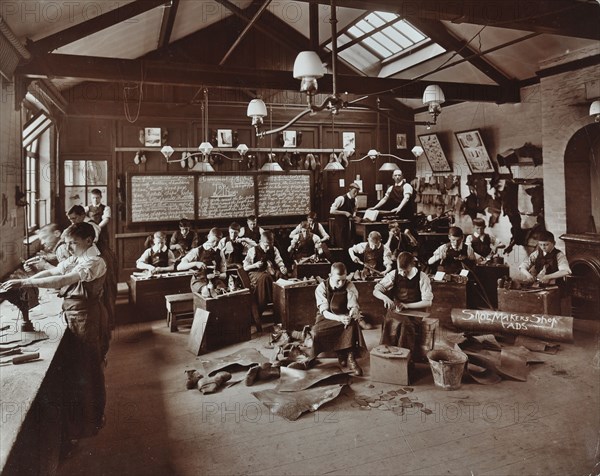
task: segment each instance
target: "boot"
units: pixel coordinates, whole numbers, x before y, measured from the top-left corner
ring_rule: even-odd
[[[361,368],[358,364],[355,359],[354,353],[351,350],[348,354],[348,368],[353,372],[351,373],[355,376],[362,376],[363,372]]]
[[[196,370],[186,370],[185,373],[187,374],[187,378],[186,387],[188,390],[191,389],[198,387],[197,386],[198,381],[204,376],[201,374]]]
[[[230,380],[232,376],[229,372],[221,371],[212,377],[205,377],[200,379],[197,384],[198,390],[205,394],[215,393],[220,387]]]
[[[254,366],[249,369],[244,381],[246,386],[252,386],[256,381],[261,380],[268,380],[280,377],[280,366],[273,366],[270,362],[266,362],[259,365]]]
[[[338,351],[337,354],[338,362],[341,367],[346,367],[348,362],[347,355],[348,354],[342,351]]]

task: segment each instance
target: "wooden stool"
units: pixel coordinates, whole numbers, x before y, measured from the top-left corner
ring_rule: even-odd
[[[167,313],[167,324],[169,327],[171,332],[175,332],[178,330],[177,325],[177,319],[184,315],[190,314],[193,319],[194,306],[193,308],[193,293],[184,293],[180,294],[176,294],[166,295],[165,297]]]

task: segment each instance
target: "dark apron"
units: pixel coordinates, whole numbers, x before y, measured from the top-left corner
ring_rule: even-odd
[[[78,439],[96,435],[102,426],[106,399],[103,365],[103,360],[108,348],[109,333],[108,320],[102,297],[105,275],[90,282],[79,282],[60,292],[64,297],[62,308],[67,327],[64,338],[66,347],[64,367],[65,371],[63,399],[66,419],[66,436],[70,439]]]

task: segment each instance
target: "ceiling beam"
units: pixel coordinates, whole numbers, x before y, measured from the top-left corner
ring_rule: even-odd
[[[247,24],[243,31],[239,34],[234,42],[230,47],[223,57],[219,64],[221,66],[224,64],[249,31],[256,23],[267,7],[268,7],[272,0],[264,0],[263,4],[259,8]]]
[[[454,51],[459,55],[464,58],[472,65],[491,79],[500,85],[509,85],[512,80],[487,60],[481,56],[479,51],[467,44],[467,42],[456,37],[447,29],[441,21],[432,20],[417,18],[413,18],[410,23],[435,42],[444,48],[449,51]]]
[[[497,27],[581,38],[600,40],[600,7],[597,3],[569,0],[456,0],[450,1],[426,0],[344,0],[343,7],[372,11],[380,11],[396,13],[407,19],[420,18],[450,21],[454,23],[470,23]],[[297,0],[301,2],[329,5],[330,0]]]
[[[176,86],[204,86],[233,88],[293,90],[298,90],[298,81],[293,78],[291,71],[259,70],[221,67],[217,66],[159,61],[117,59],[98,57],[87,57],[75,55],[49,54],[42,58],[37,58],[17,69],[16,73],[32,79],[47,78],[68,78],[92,81],[121,83],[126,82],[136,83],[142,81],[146,84],[164,84]],[[414,81],[399,79],[338,75],[339,90],[355,94],[374,94],[378,92],[389,93],[398,98],[421,98],[425,87],[432,83],[428,81]],[[435,81],[444,91],[447,100],[459,100],[502,103],[519,101],[519,91],[517,87],[441,82]],[[319,88],[322,93],[332,93],[332,75],[328,74],[319,80]]]
[[[164,4],[165,0],[137,0],[86,21],[82,22],[53,34],[34,42],[30,42],[27,46],[30,51],[35,54],[40,54],[47,53],[100,31],[129,19]]]
[[[298,48],[296,44],[292,43],[289,38],[277,31],[272,30],[264,25],[264,16],[270,16],[268,11],[258,20],[254,26],[256,30],[262,33],[273,40],[285,45],[298,51],[302,51],[302,48]],[[247,9],[243,10],[233,3],[228,0],[214,0],[229,9],[233,14],[247,23],[251,22],[252,18],[252,12],[256,4],[251,4]],[[301,36],[306,40],[307,39],[298,33]],[[305,44],[309,44],[307,40]]]
[[[171,3],[165,6],[163,13],[162,21],[159,36],[158,44],[157,48],[160,49],[165,47],[169,44],[180,0],[171,0]]]

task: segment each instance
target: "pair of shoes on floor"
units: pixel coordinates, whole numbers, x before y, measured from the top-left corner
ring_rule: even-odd
[[[338,352],[337,357],[338,355],[338,362],[340,366],[344,367],[348,366],[353,376],[362,376],[363,372],[361,368],[356,361],[354,354],[351,350],[350,352]]]

